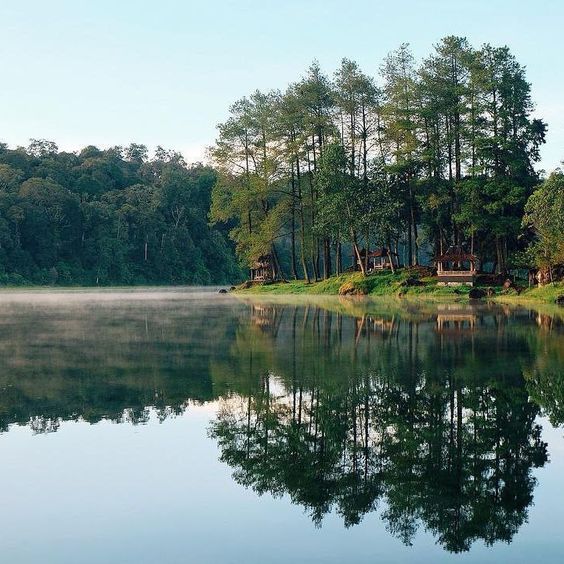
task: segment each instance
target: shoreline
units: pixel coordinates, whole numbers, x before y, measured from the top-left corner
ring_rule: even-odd
[[[470,302],[492,302],[511,305],[533,305],[546,304],[557,305],[557,298],[564,296],[564,282],[553,283],[542,287],[518,288],[505,289],[499,286],[476,285],[472,286],[437,286],[437,277],[421,277],[413,276],[413,272],[403,270],[395,274],[384,272],[374,273],[364,277],[359,273],[350,273],[331,277],[326,280],[308,283],[303,280],[298,280],[270,283],[260,283],[249,286],[247,282],[235,287],[228,284],[198,285],[123,285],[91,286],[71,285],[67,286],[49,285],[28,285],[0,286],[0,295],[42,293],[70,293],[93,292],[102,294],[116,292],[130,293],[148,291],[192,291],[197,290],[210,294],[223,290],[232,295],[253,296],[353,297],[384,298],[401,301],[406,300],[435,303]],[[492,294],[473,299],[468,295],[472,289],[491,290]],[[349,285],[349,292],[342,295],[339,291],[344,284]]]
[[[316,295],[382,297],[401,299],[407,298],[434,302],[465,301],[493,301],[498,303],[519,304],[557,304],[557,298],[564,295],[564,282],[554,283],[541,287],[521,288],[517,287],[507,289],[497,286],[476,285],[472,286],[437,286],[437,277],[415,277],[411,272],[403,271],[394,274],[385,271],[364,276],[359,273],[351,273],[331,277],[326,280],[308,283],[303,280],[249,285],[241,284],[232,293],[244,295]],[[472,289],[482,290],[485,294],[488,289],[493,293],[473,300],[469,295]],[[347,290],[347,294],[342,294],[343,290]]]

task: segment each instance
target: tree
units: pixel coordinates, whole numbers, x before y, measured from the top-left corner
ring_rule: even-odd
[[[230,232],[239,252],[249,267],[262,255],[272,254],[274,277],[282,275],[277,257],[276,242],[285,226],[285,213],[289,206],[287,198],[281,197],[279,178],[283,157],[275,142],[275,129],[273,121],[279,95],[273,92],[266,94],[257,91],[250,98],[241,100],[231,108],[232,116],[227,122],[219,127],[220,135],[217,143],[212,152],[213,159],[220,171],[220,179],[213,192],[210,218],[215,222],[227,222],[236,217],[239,222]]]
[[[550,175],[529,198],[525,207],[525,214],[523,218],[523,225],[533,231],[535,238],[528,250],[529,256],[533,264],[539,269],[548,271],[548,278],[551,283],[554,279],[553,272],[555,266],[564,264],[564,173],[559,170]]]
[[[362,208],[364,201],[364,196],[361,183],[350,173],[344,149],[340,144],[328,144],[319,162],[318,173],[316,179],[319,190],[319,195],[317,203],[318,217],[317,228],[327,236],[334,236],[340,241],[344,234],[350,235],[356,259],[363,273],[365,273],[365,268],[360,252],[358,234],[365,224],[365,219]]]
[[[418,65],[406,43],[388,55],[381,68],[381,88],[352,61],[344,58],[331,83],[315,61],[302,79],[288,87],[284,94],[256,94],[233,105],[231,118],[220,126],[220,135],[212,153],[221,172],[215,194],[212,218],[229,224],[241,258],[249,265],[260,255],[271,253],[279,264],[288,264],[292,277],[298,278],[298,254],[303,275],[307,281],[341,271],[343,245],[356,253],[362,244],[368,252],[373,243],[403,251],[408,265],[418,264],[422,245],[440,255],[451,245],[466,245],[498,274],[505,274],[525,245],[520,226],[525,204],[539,178],[534,168],[547,126],[533,115],[532,93],[524,71],[507,47],[472,47],[466,38],[450,36],[439,41],[431,55]],[[332,156],[324,162],[325,151],[331,146]]]
[[[407,243],[410,264],[418,264],[418,231],[417,226],[419,215],[415,190],[415,181],[419,163],[419,141],[417,133],[417,80],[414,59],[408,44],[403,43],[396,51],[389,54],[382,65],[381,72],[384,78],[384,130],[391,147],[391,160],[388,167],[390,181],[405,202],[405,216],[407,227]]]

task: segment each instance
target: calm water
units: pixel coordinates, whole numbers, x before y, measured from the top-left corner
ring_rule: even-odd
[[[564,552],[564,314],[553,307],[541,311],[493,306],[404,304],[350,299],[252,300],[193,290],[0,293],[0,561],[9,563],[172,562],[218,563],[313,562],[563,562]]]

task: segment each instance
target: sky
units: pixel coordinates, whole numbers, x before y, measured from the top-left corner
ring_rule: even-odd
[[[438,41],[446,35],[464,35],[476,47],[485,42],[508,46],[527,70],[537,114],[550,126],[540,166],[550,172],[564,159],[564,0],[235,0],[111,0],[81,1],[73,0],[0,0],[0,140],[12,147],[28,144],[31,137],[53,140],[64,150],[76,150],[91,143],[102,148],[134,142],[181,151],[189,161],[202,160],[216,137],[216,125],[227,118],[230,104],[255,90],[283,89],[301,76],[315,58],[330,75],[344,57],[357,61],[365,73],[376,76],[384,56],[403,42],[409,42],[417,60],[427,56]]]

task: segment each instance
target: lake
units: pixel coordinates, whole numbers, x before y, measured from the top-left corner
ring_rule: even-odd
[[[218,294],[213,290],[177,288],[122,291],[11,291],[0,294],[0,556],[4,563],[119,563],[458,562],[562,562],[564,510],[564,313],[554,306],[532,309],[491,304],[441,304],[342,298],[252,298]]]

